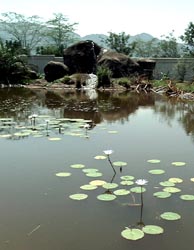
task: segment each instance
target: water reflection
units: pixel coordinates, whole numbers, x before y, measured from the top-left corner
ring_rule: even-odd
[[[81,91],[71,90],[55,90],[53,91],[45,89],[38,90],[34,89],[32,90],[24,88],[9,89],[0,89],[0,117],[9,117],[13,118],[15,122],[22,123],[27,121],[28,116],[34,113],[51,115],[57,118],[76,118],[88,120],[92,120],[95,125],[104,121],[111,123],[118,121],[122,123],[129,120],[131,114],[133,114],[141,107],[149,106],[153,111],[154,113],[159,115],[161,120],[164,120],[170,127],[174,119],[181,123],[186,133],[194,138],[194,102],[188,102],[175,99],[168,99],[161,96],[150,93],[147,94],[143,93],[139,93],[108,91],[94,91],[90,94],[85,90]]]

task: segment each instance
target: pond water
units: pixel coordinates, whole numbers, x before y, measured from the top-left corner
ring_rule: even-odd
[[[53,91],[21,89],[0,89],[0,160],[0,249],[7,250],[63,250],[108,250],[129,249],[142,250],[151,248],[160,250],[167,249],[192,249],[194,245],[193,229],[194,217],[194,201],[181,200],[181,195],[194,195],[194,172],[194,103],[179,101],[152,94],[147,94],[108,92],[81,92],[58,90]],[[117,195],[113,201],[104,201],[97,199],[98,195],[105,193],[106,189],[100,185],[94,190],[84,190],[79,187],[96,179],[119,184],[117,188],[111,189],[109,194],[119,189],[129,190],[138,184],[122,185],[122,176],[133,176],[135,181],[142,178],[149,181],[143,194],[143,208],[141,204],[141,194],[133,192],[127,195]],[[164,233],[157,235],[145,234],[143,238],[136,241],[128,240],[122,237],[121,233],[126,227],[141,229],[143,224],[160,226],[164,229]],[[152,195],[164,189],[160,182],[168,181],[170,178],[178,178],[183,182],[174,184],[179,192],[173,193],[167,198],[158,198]],[[103,151],[108,149],[115,151],[110,156],[111,163],[123,161],[128,165],[121,167],[115,166],[116,176],[108,159],[95,159],[96,156],[105,156]],[[160,215],[165,212],[172,212],[177,213],[182,217],[178,220],[163,220]],[[95,177],[87,176],[83,169],[97,169],[102,176]],[[68,196],[78,193],[88,194],[87,200],[73,200]],[[157,169],[163,170],[163,174],[152,174],[148,171]],[[71,173],[66,177],[60,177],[55,175],[62,172]],[[183,166],[172,165],[173,162],[185,162]],[[85,168],[72,168],[76,164],[83,164]],[[159,163],[149,163],[150,159],[159,159]],[[30,116],[34,114],[39,116]]]

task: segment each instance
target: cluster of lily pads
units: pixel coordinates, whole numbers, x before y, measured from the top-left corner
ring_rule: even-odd
[[[34,114],[27,117],[29,118],[24,122],[18,123],[12,118],[0,118],[0,138],[17,139],[26,138],[30,136],[35,137],[47,137],[51,141],[57,141],[62,139],[62,135],[66,135],[84,137],[88,137],[88,131],[92,126],[92,120],[77,119],[65,118],[57,118],[47,115],[38,115]]]
[[[121,168],[127,166],[127,162],[119,161],[112,162],[109,155],[114,152],[111,150],[104,150],[105,155],[98,155],[93,158],[100,160],[108,159],[109,162],[114,171],[114,175],[110,183],[100,179],[93,180],[86,184],[80,186],[80,192],[70,195],[69,198],[78,201],[83,200],[88,198],[88,194],[82,191],[90,191],[98,189],[102,187],[104,191],[97,195],[97,199],[101,201],[109,202],[119,198],[121,196],[132,197],[133,203],[127,204],[128,205],[135,205],[141,206],[141,209],[143,209],[143,194],[146,190],[145,185],[149,182],[143,179],[139,179],[135,181],[135,177],[130,175],[124,175],[120,176],[120,183],[113,182],[115,176],[118,171],[118,167]],[[121,236],[129,240],[137,240],[143,238],[145,234],[149,234],[156,235],[164,233],[164,229],[160,226],[156,225],[146,225],[142,224],[138,227],[127,227],[121,232]],[[159,183],[161,190],[152,194],[156,198],[163,199],[168,198],[175,193],[181,192],[180,188],[176,187],[176,184],[181,184],[183,181],[183,179],[176,177],[172,177],[167,180],[165,180]],[[96,178],[104,175],[97,169],[92,168],[88,168],[83,164],[74,164],[69,167],[76,169],[81,169],[84,174],[89,177]],[[167,211],[160,214],[160,218],[164,220],[168,220],[172,221],[181,219],[181,215],[173,211]],[[194,194],[182,194],[178,197],[185,201],[194,201]],[[165,171],[161,169],[154,169],[147,171],[153,175],[160,175],[165,173]],[[172,166],[179,167],[186,166],[186,162],[171,162]],[[71,172],[60,172],[55,175],[61,177],[67,177],[71,176]],[[141,203],[136,205],[135,199],[135,194],[141,194]],[[156,159],[152,159],[147,161],[148,163],[153,164],[160,163],[160,160]],[[194,182],[194,178],[190,178],[191,182]]]
[[[89,138],[90,135],[89,132],[95,125],[92,120],[88,120],[79,118],[58,118],[48,115],[41,115],[33,114],[28,116],[25,121],[19,123],[12,118],[0,118],[0,138],[15,139],[20,139],[30,137],[30,136],[36,138],[43,137],[47,137],[49,141],[59,141],[63,139],[63,135],[85,138]],[[109,130],[108,133],[111,134],[115,134],[119,132],[114,130]],[[104,126],[100,129],[106,129]]]

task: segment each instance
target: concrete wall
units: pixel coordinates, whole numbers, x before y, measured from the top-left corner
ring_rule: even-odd
[[[170,79],[174,79],[179,80],[180,76],[177,71],[177,64],[180,63],[186,67],[186,71],[185,80],[190,81],[194,80],[194,59],[190,58],[185,59],[177,58],[149,58],[156,61],[156,66],[154,72],[154,78],[157,79],[161,79],[163,74],[164,74],[168,75]],[[33,65],[37,69],[39,73],[43,74],[45,65],[50,61],[54,61],[63,62],[63,58],[61,57],[56,57],[53,55],[41,55],[37,56],[31,56],[27,58],[28,64]],[[138,58],[134,58],[135,61]]]

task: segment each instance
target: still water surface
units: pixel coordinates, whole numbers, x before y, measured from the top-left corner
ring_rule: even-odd
[[[139,250],[149,249],[168,250],[172,249],[181,250],[191,250],[194,246],[194,201],[184,201],[180,199],[180,194],[194,194],[194,182],[189,181],[194,175],[194,103],[179,101],[149,94],[119,93],[104,92],[102,93],[74,92],[59,90],[54,91],[18,89],[2,89],[0,93],[0,118],[12,118],[18,130],[29,128],[30,124],[28,116],[35,113],[43,117],[47,116],[58,118],[83,119],[92,121],[92,127],[88,130],[82,128],[74,128],[66,134],[64,130],[60,131],[57,127],[49,129],[49,134],[42,133],[40,137],[33,136],[0,138],[0,249],[5,250],[126,250],[132,249]],[[110,202],[100,201],[96,197],[106,191],[101,186],[92,191],[85,191],[80,189],[81,185],[87,184],[92,180],[98,179],[110,182],[113,176],[113,172],[107,160],[95,160],[94,156],[103,155],[104,149],[111,149],[115,151],[111,156],[111,161],[122,161],[127,162],[127,166],[122,168],[122,173],[117,167],[114,182],[119,184],[119,188],[129,189],[135,186],[120,186],[121,175],[133,175],[135,179],[143,178],[148,180],[147,191],[143,194],[144,202],[142,221],[146,225],[157,225],[164,228],[164,234],[155,236],[149,235],[138,241],[129,241],[121,237],[121,231],[128,227],[137,227],[140,220],[140,206],[133,206],[129,204],[140,202],[140,194],[131,195],[120,197]],[[183,179],[182,183],[175,185],[182,190],[166,199],[153,198],[153,193],[163,189],[158,182],[167,180],[172,177],[178,177]],[[104,176],[96,178],[86,176],[81,169],[74,169],[69,166],[78,163],[83,164],[88,168],[97,168]],[[166,221],[160,218],[160,214],[167,211],[181,214],[181,219],[176,221]],[[69,195],[80,192],[88,194],[88,199],[80,201],[70,200]],[[13,127],[1,127],[0,135],[12,135],[16,132]],[[148,171],[152,169],[163,169],[166,173],[159,175],[151,175]],[[71,172],[72,176],[63,178],[54,175],[59,172]],[[175,167],[170,164],[175,161],[187,162],[184,167]],[[157,164],[151,164],[146,161],[150,159],[158,159],[162,161]],[[50,141],[49,138],[57,138],[61,138],[61,141]]]

